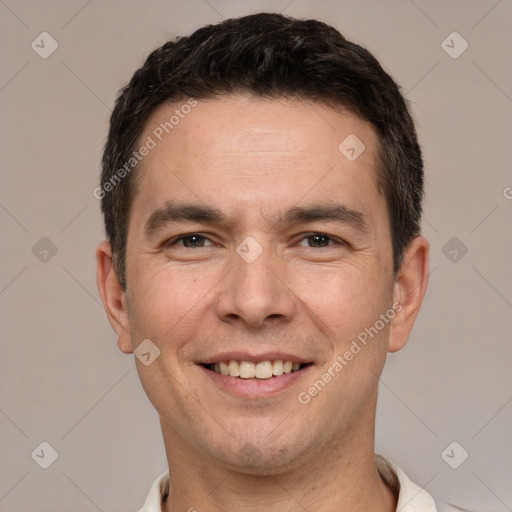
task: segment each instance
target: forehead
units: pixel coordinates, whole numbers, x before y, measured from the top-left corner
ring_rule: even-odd
[[[364,210],[369,200],[384,200],[377,192],[376,184],[378,140],[371,125],[350,112],[331,108],[320,103],[291,99],[265,99],[243,94],[243,96],[223,96],[212,100],[182,101],[160,106],[150,118],[139,141],[140,146],[151,140],[152,148],[143,159],[138,169],[138,190],[134,201],[142,207],[152,207],[169,199],[187,200],[193,199],[233,209],[241,199],[247,207],[252,205],[266,208],[285,203],[297,203],[306,195],[317,201],[325,200],[325,194],[334,195]]]

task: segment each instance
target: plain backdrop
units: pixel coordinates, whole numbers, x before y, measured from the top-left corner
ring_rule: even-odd
[[[0,5],[1,186],[0,191],[1,253],[0,280],[1,335],[0,379],[0,510],[12,512],[50,511],[103,512],[138,510],[154,478],[167,468],[157,415],[141,389],[132,356],[121,355],[97,294],[95,279],[95,247],[104,236],[98,201],[92,194],[99,180],[100,160],[114,98],[151,50],[175,35],[185,35],[205,24],[258,11],[272,11],[330,22],[349,38],[369,48],[403,87],[412,107],[425,157],[427,193],[423,231],[431,243],[431,270],[429,290],[408,346],[390,357],[381,380],[377,425],[377,450],[400,464],[413,480],[435,495],[472,510],[500,512],[512,511],[512,388],[511,189],[512,93],[512,4],[511,0],[451,1],[230,0],[72,1],[1,0]],[[48,462],[54,449],[59,456],[47,469],[40,468],[42,449]]]

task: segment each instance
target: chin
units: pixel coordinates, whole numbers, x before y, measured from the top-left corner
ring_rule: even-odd
[[[289,443],[279,446],[275,442],[271,445],[267,439],[258,439],[260,440],[249,441],[223,453],[217,453],[213,456],[228,469],[242,474],[262,476],[271,476],[281,474],[304,464],[305,454],[305,449],[297,444],[292,447]]]

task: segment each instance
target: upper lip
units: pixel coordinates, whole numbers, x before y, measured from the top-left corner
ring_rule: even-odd
[[[263,361],[274,361],[279,360],[286,361],[290,361],[298,363],[309,363],[312,361],[293,354],[275,351],[256,354],[243,351],[232,351],[230,352],[223,352],[206,358],[199,361],[199,364],[210,364],[217,363],[221,361],[228,361],[232,360],[239,361],[247,361],[255,363]]]

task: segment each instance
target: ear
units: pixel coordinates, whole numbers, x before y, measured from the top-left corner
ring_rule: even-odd
[[[129,354],[133,352],[133,348],[130,337],[129,320],[126,305],[126,294],[123,290],[113,266],[111,245],[105,241],[98,246],[96,253],[97,271],[97,285],[101,299],[111,325],[118,337],[118,347],[124,353]]]
[[[422,236],[415,238],[409,245],[405,253],[394,284],[393,298],[394,302],[401,305],[401,309],[397,308],[395,316],[392,321],[391,325],[388,348],[388,352],[395,352],[404,347],[408,339],[425,294],[428,280],[428,270],[429,242]]]

